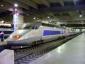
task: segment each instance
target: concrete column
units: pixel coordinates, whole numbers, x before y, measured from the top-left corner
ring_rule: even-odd
[[[15,31],[22,28],[22,27],[24,20],[24,16],[22,15],[17,11],[15,11],[14,15],[13,13],[13,18],[14,30]]]

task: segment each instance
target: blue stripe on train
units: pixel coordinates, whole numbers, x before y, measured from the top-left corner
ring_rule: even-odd
[[[52,35],[62,34],[62,32],[60,31],[56,31],[48,30],[44,30],[43,35],[43,36]]]

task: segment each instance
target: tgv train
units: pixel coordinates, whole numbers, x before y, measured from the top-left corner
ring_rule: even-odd
[[[58,38],[63,36],[67,36],[75,33],[75,32],[70,31],[63,28],[57,28],[53,26],[47,26],[46,24],[40,23],[36,23],[38,24],[35,24],[31,26],[30,27],[28,31],[29,32],[27,32],[22,36],[19,34],[17,34],[19,38],[15,40],[11,39],[13,40],[8,40],[8,44],[13,45],[32,45],[41,43],[41,41],[50,41]],[[12,38],[14,38],[13,35]],[[16,38],[17,38],[17,37],[16,36]]]

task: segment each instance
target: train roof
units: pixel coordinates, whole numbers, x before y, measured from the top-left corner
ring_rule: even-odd
[[[60,28],[59,26],[51,24],[48,24],[40,22],[35,22],[37,23],[33,23],[29,25],[28,24],[25,28],[24,26],[24,29],[30,29],[28,28],[32,29],[36,29],[40,27],[41,26],[51,27],[55,27]]]

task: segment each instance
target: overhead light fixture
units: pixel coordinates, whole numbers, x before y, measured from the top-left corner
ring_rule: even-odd
[[[14,7],[18,7],[18,4],[16,3],[15,2]]]
[[[83,17],[83,15],[81,13],[79,17]]]
[[[36,19],[36,17],[35,17],[32,19]]]

